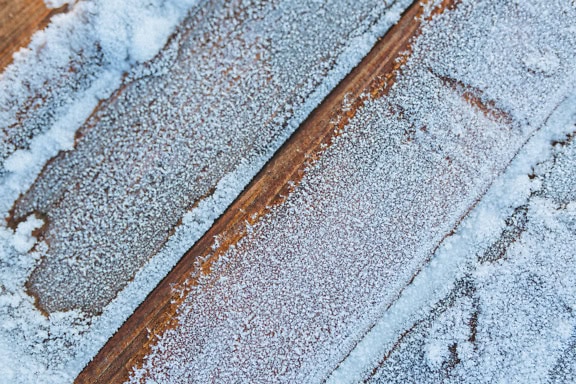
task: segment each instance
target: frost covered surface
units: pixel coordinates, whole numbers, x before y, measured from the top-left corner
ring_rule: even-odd
[[[28,51],[22,52],[0,78],[0,121],[2,132],[0,152],[0,212],[11,219],[11,227],[0,226],[0,374],[12,382],[35,382],[37,373],[47,382],[69,382],[184,253],[195,242],[292,131],[361,58],[398,17],[409,1],[386,2],[365,0],[332,3],[299,1],[242,2],[168,2],[76,2],[69,13],[56,17],[49,29],[35,36]],[[169,33],[190,7],[190,14],[157,57],[147,62],[168,39]],[[28,293],[34,294],[38,305],[48,317],[42,316]]]
[[[573,192],[576,188],[575,177],[576,146],[572,140],[567,148],[556,146],[553,158],[539,165],[532,186],[532,195],[505,220],[501,233],[486,247],[479,247],[478,252],[469,255],[449,293],[433,304],[429,315],[418,319],[410,330],[379,368],[370,381],[376,383],[404,382],[414,380],[423,383],[454,382],[488,383],[495,382],[556,382],[560,383],[573,382],[576,378],[576,263],[575,259],[576,239],[576,207]],[[564,188],[570,188],[572,196],[567,198],[563,193]],[[576,129],[574,116],[571,129]]]
[[[443,374],[452,370],[464,381],[491,378],[533,383],[543,378],[538,359],[565,382],[573,366],[573,224],[573,202],[557,212],[552,192],[571,197],[572,184],[565,184],[570,161],[554,177],[551,171],[536,198],[539,176],[531,180],[533,160],[550,158],[551,142],[574,130],[571,108],[569,119],[557,124],[549,117],[572,102],[576,79],[576,5],[568,1],[506,2],[464,1],[454,10],[439,16],[424,29],[400,78],[387,96],[367,102],[285,202],[250,230],[250,234],[220,260],[214,271],[190,292],[179,312],[179,327],[166,332],[131,380],[162,383],[222,381],[319,382],[333,373],[333,382],[357,382],[383,358],[377,337],[357,360],[366,366],[347,365],[350,353],[382,316],[393,310],[405,323],[390,323],[392,346],[412,324],[403,314],[418,321],[435,303],[418,300],[419,294],[426,299],[429,290],[455,287],[446,309],[434,312],[428,323],[399,354],[394,362],[374,379],[386,382],[405,374],[401,382],[439,379],[426,372]],[[478,270],[468,275],[454,272],[434,252],[458,246],[450,235],[470,213],[481,218],[473,222],[475,237],[468,242],[470,254],[483,260]],[[415,297],[406,296],[406,284],[431,259],[439,274],[434,284],[415,286]],[[496,211],[477,212],[474,208],[490,198]],[[470,340],[470,324],[474,324],[478,351]],[[514,161],[522,150],[530,154],[518,165]],[[486,193],[494,184],[503,185],[499,193]],[[483,259],[479,253],[494,243]],[[505,173],[512,163],[514,172]],[[496,243],[501,232],[505,239]]]
[[[153,57],[164,44],[176,26],[186,16],[188,9],[197,1],[124,1],[95,0],[78,2],[65,14],[54,16],[48,28],[35,34],[29,46],[16,54],[14,62],[0,76],[0,211],[3,218],[8,217],[8,211],[20,193],[25,192],[47,160],[62,150],[73,149],[75,132],[102,99],[106,99],[120,85],[123,74],[133,66]],[[117,327],[122,318],[108,318],[100,328],[107,331],[86,336],[86,332],[93,326],[92,321],[76,310],[51,314],[49,318],[44,317],[33,305],[33,300],[25,291],[26,280],[47,249],[45,241],[38,243],[37,234],[47,226],[46,216],[34,214],[25,217],[12,229],[0,225],[0,382],[13,383],[52,382],[57,383],[70,382],[80,369]],[[47,6],[60,7],[65,1],[47,1]],[[142,41],[142,34],[147,34],[147,41]]]
[[[304,103],[309,95],[318,89],[350,41],[368,32],[368,42],[375,37],[370,34],[373,24],[380,20],[389,25],[383,15],[387,8],[384,3],[375,7],[373,1],[364,1],[351,7],[344,2],[338,7],[293,2],[265,3],[258,7],[240,2],[230,4],[208,3],[194,15],[157,60],[132,71],[122,92],[97,112],[79,132],[80,137],[74,151],[62,153],[49,164],[28,192],[18,202],[12,216],[17,220],[34,213],[47,218],[49,224],[43,236],[50,245],[47,255],[30,278],[31,291],[37,296],[42,308],[49,312],[78,308],[91,313],[98,313],[109,303],[151,256],[161,248],[185,212],[198,200],[210,194],[221,178],[241,165],[262,162],[293,129],[296,122],[290,119],[306,116]],[[350,67],[355,55],[346,55],[343,59]]]
[[[414,378],[420,382],[465,381],[468,376],[470,381],[543,382],[549,373],[549,363],[565,352],[561,345],[566,345],[568,333],[558,334],[554,324],[556,317],[570,310],[566,297],[574,294],[570,271],[574,268],[573,251],[569,236],[560,240],[555,232],[567,235],[559,225],[549,226],[553,221],[537,229],[554,235],[564,245],[547,248],[550,244],[530,240],[522,266],[502,269],[520,281],[534,272],[559,281],[546,293],[548,301],[540,299],[539,306],[525,305],[541,298],[538,285],[530,286],[528,290],[537,289],[522,297],[526,290],[522,285],[498,281],[489,293],[484,290],[485,299],[498,301],[494,308],[480,309],[480,280],[475,272],[487,264],[499,263],[507,258],[507,251],[518,244],[530,224],[529,206],[532,200],[552,192],[557,197],[573,184],[573,155],[562,151],[567,138],[573,140],[576,118],[576,93],[572,93],[555,110],[546,123],[525,145],[502,176],[498,178],[482,200],[452,235],[442,243],[430,262],[416,277],[340,365],[328,382],[334,383],[354,381],[364,377],[376,382],[402,382]],[[485,310],[495,315],[490,324],[491,336],[480,339],[479,322]],[[570,200],[563,198],[555,204],[543,204],[540,213],[551,218]],[[562,253],[556,257],[550,257],[546,266],[533,256],[545,250]],[[493,351],[506,344],[496,359],[492,353],[470,355],[471,347],[476,353],[484,347]],[[556,378],[561,381],[570,381],[573,375],[568,371]],[[526,353],[527,349],[546,351],[544,355]],[[569,359],[562,363],[556,361],[561,373]],[[460,372],[456,377],[450,373],[457,365]],[[526,317],[514,319],[516,309]],[[560,309],[557,302],[565,302],[568,306]],[[457,311],[452,310],[456,302],[462,307]],[[465,369],[459,364],[468,357]],[[544,335],[536,338],[534,328]],[[493,269],[485,278],[495,277]],[[520,292],[520,300],[511,300],[509,296],[517,297]],[[468,371],[481,366],[477,372]],[[557,272],[565,269],[569,274]]]
[[[151,59],[165,43],[176,26],[186,15],[188,10],[198,0],[172,1],[155,0],[144,2],[134,0],[119,2],[111,0],[81,1],[71,7],[68,13],[54,16],[48,28],[35,34],[29,46],[16,53],[12,64],[0,76],[0,129],[2,136],[0,143],[0,159],[2,163],[11,155],[20,150],[10,164],[22,163],[32,169],[30,163],[55,154],[58,150],[71,148],[75,130],[89,115],[99,101],[108,97],[119,86],[121,75],[136,63]],[[69,116],[74,113],[83,115],[80,122],[74,122]],[[6,171],[15,171],[14,167],[3,165],[0,175],[4,175]],[[50,6],[61,6],[64,1],[46,2]],[[27,152],[34,146],[32,154]],[[33,144],[40,137],[40,143]]]

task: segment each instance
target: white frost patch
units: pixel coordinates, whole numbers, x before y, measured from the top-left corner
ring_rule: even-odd
[[[440,366],[442,362],[446,359],[449,351],[445,347],[445,340],[442,340],[435,343],[431,341],[427,344],[426,353],[427,358],[431,365],[436,367]]]
[[[550,75],[554,74],[556,70],[560,67],[560,60],[558,56],[553,52],[535,52],[526,56],[525,56],[523,60],[525,65],[532,71],[537,73],[541,73],[545,75]]]
[[[42,219],[38,218],[34,215],[32,215],[27,218],[27,220],[19,224],[12,239],[12,244],[16,250],[16,251],[24,253],[29,251],[33,247],[37,240],[32,234],[33,231],[43,226],[44,222]]]
[[[532,137],[502,176],[497,180],[477,206],[461,224],[455,234],[444,241],[429,263],[404,290],[396,301],[332,374],[327,383],[354,383],[367,375],[391,349],[405,329],[426,315],[433,305],[449,293],[456,279],[461,278],[467,269],[467,264],[472,262],[478,256],[478,250],[494,241],[499,235],[505,219],[512,213],[513,209],[525,203],[533,190],[539,188],[539,184],[533,185],[526,181],[527,177],[538,164],[546,161],[551,155],[551,141],[557,140],[574,131],[574,121],[576,114],[576,93],[572,92],[556,109],[543,128]],[[430,364],[434,366],[446,357],[446,340],[432,341],[426,352]],[[560,323],[559,332],[568,335],[570,324]],[[543,209],[540,218],[547,218],[549,209]],[[488,278],[492,273],[488,265],[484,273]],[[554,219],[550,218],[547,222],[547,226],[555,226]],[[504,296],[496,300],[507,300]]]
[[[4,168],[10,172],[14,173],[21,172],[25,171],[34,160],[34,155],[30,151],[22,150],[16,150],[4,163]]]
[[[99,0],[99,6],[100,12],[99,16],[95,21],[95,27],[104,54],[113,61],[122,62],[127,60],[131,61],[142,62],[149,60],[163,47],[174,28],[186,13],[189,8],[197,2],[197,0],[169,1],[153,1],[145,2],[133,0],[119,2],[114,0]]]

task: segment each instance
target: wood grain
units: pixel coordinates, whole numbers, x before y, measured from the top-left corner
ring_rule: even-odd
[[[307,165],[315,160],[353,116],[368,96],[377,97],[386,94],[409,51],[411,39],[418,35],[420,28],[420,16],[424,8],[416,2],[404,14],[400,20],[377,44],[363,61],[342,81],[281,148],[229,208],[189,251],[80,374],[75,383],[113,383],[125,381],[133,369],[140,366],[158,336],[177,325],[174,315],[190,287],[195,285],[199,275],[209,273],[214,262],[233,245],[237,243],[246,233],[246,223],[254,224],[274,206],[281,203],[303,176]],[[450,7],[454,2],[446,1],[439,7],[438,12]]]
[[[0,73],[13,61],[13,54],[21,48],[26,46],[35,32],[44,28],[48,25],[50,18],[54,15],[65,11],[67,6],[56,9],[48,9],[42,0],[0,0]]]

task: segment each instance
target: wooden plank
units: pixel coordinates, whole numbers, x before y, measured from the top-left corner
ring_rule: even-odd
[[[273,0],[256,7],[248,1],[205,1],[194,7],[167,44],[151,62],[136,67],[137,79],[128,75],[113,96],[97,105],[92,115],[76,132],[74,150],[61,152],[47,163],[30,188],[17,199],[7,220],[12,229],[32,214],[43,218],[46,224],[36,235],[49,246],[26,282],[27,292],[36,299],[36,308],[47,313],[77,309],[91,316],[98,316],[148,262],[158,255],[169,257],[171,265],[184,251],[166,253],[166,244],[186,213],[190,212],[198,220],[194,230],[213,221],[214,213],[193,209],[201,202],[233,199],[256,170],[251,168],[272,153],[300,121],[358,59],[357,55],[367,49],[354,47],[353,38],[369,39],[390,24],[387,12],[397,12],[406,3],[340,0],[340,6],[327,7],[323,2],[312,4]],[[96,47],[96,58],[88,55],[75,64],[75,70],[50,82],[59,93],[47,89],[46,97],[39,95],[18,121],[22,128],[8,131],[8,140],[20,144],[23,150],[36,132],[44,132],[60,114],[57,106],[80,84],[87,86],[102,68]],[[216,189],[218,184],[229,179],[231,171],[243,175],[242,184]],[[284,25],[292,25],[294,30],[284,33]],[[186,239],[187,246],[197,240]],[[216,210],[225,210],[222,202]],[[299,34],[314,29],[316,33]]]
[[[245,235],[246,222],[254,224],[275,205],[281,204],[285,197],[303,176],[306,166],[315,160],[322,151],[355,114],[358,107],[362,105],[367,94],[374,96],[385,94],[394,80],[396,72],[402,64],[402,59],[410,47],[410,41],[419,33],[420,23],[418,17],[424,8],[418,3],[411,6],[400,20],[374,48],[356,69],[350,73],[318,108],[308,118],[207,233],[202,237],[127,321],[76,379],[76,383],[93,383],[120,382],[128,378],[131,370],[141,365],[143,359],[158,336],[176,325],[174,314],[190,286],[194,285],[198,269],[196,265],[199,261],[202,273],[209,274],[214,261]],[[440,12],[453,4],[447,0],[435,11]]]
[[[21,48],[26,46],[35,32],[44,28],[48,25],[50,18],[54,15],[65,11],[67,6],[56,9],[48,9],[42,0],[0,0],[0,73],[4,70],[6,66],[12,62],[14,53]]]

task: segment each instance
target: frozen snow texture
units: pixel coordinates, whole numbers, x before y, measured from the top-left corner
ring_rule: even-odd
[[[472,244],[472,254],[487,245],[492,230],[504,230],[506,224],[498,215],[524,204],[536,182],[530,181],[530,159],[523,161],[510,180],[498,178],[523,148],[531,147],[532,140],[574,88],[576,69],[576,36],[573,32],[576,9],[572,2],[560,1],[511,2],[462,1],[454,11],[436,17],[419,37],[411,57],[388,96],[367,102],[317,163],[308,169],[306,176],[287,201],[249,230],[249,235],[221,259],[214,271],[193,288],[180,309],[178,328],[167,331],[132,380],[166,383],[221,381],[290,382],[320,382],[330,374],[396,300],[411,279],[441,245],[456,252],[458,244],[452,232],[493,185],[507,181],[520,192],[506,200],[507,188],[495,197],[498,211],[481,213]],[[430,370],[458,366],[458,359],[475,354],[468,332],[469,312],[477,303],[462,294],[457,300],[460,310],[444,312],[434,335],[424,349]],[[545,301],[552,289],[540,296],[541,313],[517,292],[509,293],[516,307],[524,310],[527,322],[548,319],[561,313],[556,329],[539,338],[540,350],[558,352],[566,341],[573,323],[555,300]],[[526,52],[549,50],[557,59],[557,66],[548,64],[543,72],[525,64]],[[422,307],[402,306],[395,312],[404,323],[391,323],[393,337],[399,338],[412,313],[425,312],[432,303],[422,302]],[[545,155],[550,152],[550,142],[559,132],[570,132],[572,126],[561,126],[537,143],[534,154]],[[498,362],[500,352],[511,353],[514,343],[499,349],[500,335],[495,334],[486,361]],[[439,290],[452,283],[455,271],[445,270],[436,258],[429,265],[439,267]],[[499,297],[490,299],[505,307],[508,284],[499,285]],[[526,377],[538,380],[540,372],[518,363]],[[356,382],[364,377],[345,373],[342,382]],[[496,378],[502,365],[485,365]],[[561,255],[556,262],[571,262],[564,252],[549,255]],[[384,355],[370,358],[368,372]],[[451,333],[442,332],[443,324],[452,324]],[[418,285],[418,293],[426,294],[428,286]],[[523,339],[516,344],[521,350],[528,351]],[[378,348],[378,338],[369,347]]]
[[[38,296],[40,305],[49,312],[77,308],[96,314],[124,287],[140,267],[162,247],[173,229],[192,204],[210,194],[217,182],[244,162],[250,164],[268,157],[297,125],[294,117],[301,119],[322,95],[315,95],[311,106],[304,105],[309,96],[319,88],[324,92],[323,78],[341,78],[345,71],[331,72],[341,60],[348,71],[357,60],[357,54],[344,51],[351,39],[355,46],[362,36],[367,43],[359,51],[365,53],[375,38],[374,25],[391,25],[387,18],[378,22],[389,7],[384,3],[375,6],[372,1],[355,3],[352,11],[345,1],[336,8],[323,3],[273,2],[263,4],[260,9],[252,5],[208,4],[194,15],[157,60],[133,70],[126,81],[124,89],[108,104],[99,109],[80,130],[75,150],[60,154],[51,162],[28,192],[18,202],[13,214],[16,219],[38,212],[48,217],[48,228],[44,235],[50,242],[49,253],[31,277],[31,290]]]
[[[15,231],[1,227],[0,271],[5,288],[1,293],[0,318],[8,325],[0,331],[0,368],[20,382],[33,382],[37,371],[48,382],[70,381],[190,246],[237,195],[267,159],[332,88],[353,68],[408,4],[407,0],[391,3],[366,0],[328,4],[324,2],[276,1],[254,4],[247,2],[205,2],[193,8],[188,18],[156,58],[145,63],[163,43],[174,16],[181,17],[188,2],[77,2],[69,13],[56,17],[48,30],[35,36],[29,49],[20,53],[0,79],[1,162],[0,211],[5,215],[22,192],[12,213],[16,223],[35,214],[46,222],[33,249],[25,255],[8,246]],[[27,292],[36,293],[39,305],[49,313],[48,319],[40,314]],[[144,37],[150,28],[160,29],[150,42]]]
[[[574,312],[576,292],[575,231],[576,214],[574,200],[567,204],[558,203],[555,190],[547,189],[548,180],[566,172],[575,172],[569,165],[576,153],[573,140],[566,149],[558,149],[553,158],[539,165],[551,166],[552,170],[535,175],[543,188],[536,187],[522,209],[525,219],[520,222],[513,216],[507,220],[508,226],[519,226],[516,237],[507,241],[508,245],[498,252],[498,257],[487,261],[485,255],[493,251],[494,246],[483,247],[463,258],[453,254],[461,263],[460,278],[448,286],[451,290],[432,306],[432,311],[421,319],[416,313],[411,320],[415,325],[391,352],[390,357],[381,364],[371,382],[404,382],[412,378],[422,383],[457,382],[489,383],[494,382],[573,382],[576,377],[574,354],[576,321]],[[422,354],[432,344],[446,354],[439,364],[432,364],[430,357]],[[510,232],[505,229],[500,236],[494,236],[494,245],[505,241]],[[575,187],[573,179],[563,177],[563,183]],[[570,127],[575,130],[576,126],[573,122]]]
[[[520,151],[506,171],[494,184],[479,204],[463,222],[455,233],[443,242],[429,263],[406,289],[333,374],[329,383],[350,382],[369,377],[373,368],[382,365],[371,380],[378,382],[402,382],[414,380],[418,382],[466,381],[493,381],[495,372],[489,371],[485,364],[495,357],[489,353],[480,356],[476,353],[483,347],[493,347],[505,342],[518,349],[512,353],[527,349],[526,345],[507,338],[484,339],[478,332],[478,325],[482,318],[481,295],[475,269],[481,270],[484,263],[501,263],[509,247],[517,242],[520,235],[526,236],[528,201],[533,196],[548,193],[551,181],[561,179],[560,184],[568,186],[574,183],[569,174],[575,170],[570,165],[574,150],[571,142],[572,157],[565,155],[561,145],[552,146],[552,142],[566,139],[566,135],[576,130],[576,93],[572,93],[558,106],[545,124]],[[528,378],[516,379],[510,367],[521,368],[525,362],[521,360],[508,366],[500,365],[505,382],[537,382],[529,360],[525,367]],[[506,305],[522,306],[522,300],[511,301],[509,297],[522,289],[512,284],[504,284],[490,289],[491,296],[497,289],[502,293],[492,297]],[[559,268],[569,271],[575,267],[573,257],[558,256],[553,253],[549,256],[551,265],[540,272],[554,276],[553,270]],[[558,338],[551,337],[541,340],[540,348],[546,348],[549,356],[558,355]],[[503,319],[491,324],[494,329],[513,324],[506,310],[494,313]],[[534,242],[527,250],[527,261],[534,262],[534,255],[550,246],[543,242],[543,249]],[[565,289],[548,293],[552,302],[558,300],[558,293],[576,287],[568,285]],[[553,315],[541,322],[542,331],[548,331]],[[514,275],[525,273],[525,268],[502,269]],[[573,247],[566,241],[560,254],[569,255]],[[528,321],[542,315],[537,307],[535,312],[525,314]],[[455,378],[450,372],[463,361],[459,375]],[[519,327],[508,335],[521,337],[524,329]],[[547,368],[538,363],[539,375],[548,373]],[[554,167],[554,172],[549,172],[550,164],[557,163],[563,158],[565,162]],[[498,270],[487,271],[485,278],[498,274]],[[506,359],[496,358],[497,362],[512,360],[509,355]],[[528,178],[535,173],[539,175],[535,178]],[[559,195],[554,188],[553,195]],[[542,175],[546,181],[543,186]]]
[[[0,129],[4,137],[0,143],[0,163],[17,150],[29,150],[32,140],[41,133],[48,131],[63,114],[74,108],[73,104],[86,103],[91,106],[82,121],[86,119],[94,107],[91,97],[100,100],[106,98],[118,87],[118,82],[123,73],[129,69],[131,64],[151,59],[165,43],[177,24],[197,0],[171,1],[155,0],[144,2],[134,0],[118,2],[113,0],[79,1],[67,13],[54,16],[52,22],[45,31],[37,32],[28,47],[15,54],[15,60],[0,76]],[[66,128],[73,132],[78,128],[79,122]],[[95,90],[89,91],[98,83],[102,83]]]
[[[47,161],[59,152],[73,149],[76,130],[82,125],[100,101],[110,96],[120,85],[123,74],[133,66],[152,57],[164,45],[175,26],[186,16],[187,10],[197,1],[132,1],[120,2],[104,0],[78,2],[47,1],[49,7],[58,7],[66,3],[71,5],[67,13],[54,16],[48,28],[35,34],[29,46],[15,54],[14,61],[0,76],[0,211],[3,218],[8,217],[8,211],[19,195],[27,190]],[[25,292],[26,279],[48,249],[48,244],[35,238],[33,232],[48,224],[41,215],[24,216],[14,231],[0,225],[0,383],[29,383],[41,381],[48,383],[72,382],[74,376],[125,318],[126,312],[117,317],[109,316],[114,321],[99,327],[105,331],[86,335],[87,331],[94,328],[93,320],[75,310],[53,313],[46,319],[34,306],[34,300]],[[151,42],[143,41],[141,32],[145,29]]]

